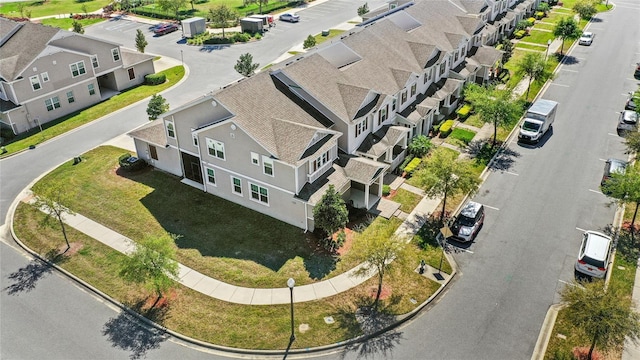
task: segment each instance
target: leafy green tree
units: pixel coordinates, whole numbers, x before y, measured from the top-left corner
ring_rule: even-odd
[[[246,77],[248,77],[254,74],[256,69],[260,66],[258,63],[253,64],[253,57],[250,53],[246,53],[241,55],[236,64],[234,68],[237,72]]]
[[[77,20],[73,20],[72,27],[72,31],[76,33],[83,34],[84,32],[84,30],[82,24],[78,21]]]
[[[511,123],[516,121],[522,116],[522,103],[518,100],[512,99],[511,92],[507,90],[498,90],[474,84],[466,86],[464,92],[465,100],[472,104],[480,119],[484,122],[492,122],[494,126],[494,133],[491,147],[493,148],[497,142],[497,128],[502,125]]]
[[[316,44],[316,40],[314,36],[310,35],[305,39],[305,40],[303,43],[303,49],[308,49],[314,47]]]
[[[418,181],[424,188],[427,196],[431,198],[442,197],[442,211],[440,215],[440,223],[444,222],[447,201],[448,197],[463,194],[472,193],[476,191],[480,183],[480,179],[473,171],[473,164],[468,160],[457,160],[457,153],[444,148],[435,150],[426,160],[424,167],[414,172],[413,177],[417,177]]]
[[[377,232],[368,237],[360,237],[354,241],[350,253],[354,254],[363,265],[355,273],[356,276],[365,276],[371,274],[372,271],[376,271],[378,280],[376,296],[374,303],[374,311],[377,311],[383,284],[384,276],[391,270],[392,266],[404,263],[407,257],[407,242],[394,235],[394,229],[388,229],[390,230]]]
[[[631,236],[634,236],[635,223],[640,205],[640,168],[634,164],[635,165],[628,165],[624,174],[613,173],[610,178],[606,181],[602,187],[602,192],[608,196],[622,203],[630,202],[635,204],[635,208],[631,223]]]
[[[22,2],[18,2],[16,5],[17,9],[20,14],[20,17],[23,18],[25,17],[24,12],[26,8],[27,4]]]
[[[596,346],[605,351],[621,346],[627,337],[636,344],[640,338],[640,313],[635,312],[632,306],[632,300],[630,296],[626,295],[618,283],[612,281],[607,288],[602,280],[590,282],[575,282],[565,286],[561,292],[561,299],[567,306],[564,310],[568,322],[577,329],[581,329],[591,341],[587,359],[592,359],[593,352]]]
[[[164,97],[158,94],[154,94],[151,98],[148,105],[147,110],[148,115],[150,120],[155,120],[163,113],[169,110],[169,105]]]
[[[503,51],[502,60],[502,64],[506,64],[511,57],[513,53],[514,48],[514,44],[512,43],[510,39],[505,38],[501,41],[502,46],[501,50]]]
[[[162,297],[163,292],[172,286],[178,275],[179,271],[179,264],[175,261],[176,253],[174,242],[170,236],[163,237],[151,237],[142,241],[136,247],[133,253],[122,261],[119,275],[126,281],[143,284],[151,291],[155,291],[158,297],[152,307],[154,307]]]
[[[416,157],[422,158],[423,156],[427,155],[429,151],[433,148],[433,144],[431,142],[430,138],[424,135],[415,136],[411,141],[408,146],[408,150],[410,154]]]
[[[357,12],[358,16],[362,16],[367,13],[369,12],[368,3],[366,3],[359,7],[358,6]]]
[[[259,14],[262,14],[262,6],[267,4],[268,2],[268,0],[255,0],[258,2],[259,6]]]
[[[179,12],[180,8],[183,8],[186,4],[188,0],[156,0],[155,3],[159,8],[166,12],[174,14],[176,20],[180,20]]]
[[[212,22],[216,25],[222,27],[222,35],[225,39],[225,28],[229,26],[228,22],[235,19],[237,15],[228,5],[224,4],[219,5],[209,9],[209,17]]]
[[[74,212],[64,206],[63,203],[66,202],[70,194],[68,190],[59,185],[42,185],[45,187],[36,188],[36,192],[37,196],[34,205],[47,215],[43,224],[47,224],[49,219],[53,219],[57,220],[61,228],[67,247],[65,251],[69,249],[70,245],[66,231],[66,226],[63,220],[64,214],[74,215]]]
[[[148,44],[148,43],[143,33],[140,29],[137,29],[135,40],[135,44],[138,51],[144,54],[145,50],[145,49]]]
[[[81,9],[86,17],[87,14],[88,16],[88,9],[87,5],[83,3],[81,7]]]
[[[585,20],[589,20],[594,15],[598,12],[596,6],[600,1],[586,0],[578,0],[574,5],[572,9],[579,15],[581,19]]]
[[[640,151],[640,132],[633,132],[628,134],[625,138],[625,144],[627,149],[626,153],[631,154],[635,157],[637,157],[637,155]]]
[[[314,206],[313,213],[315,226],[323,231],[328,238],[332,237],[333,234],[340,229],[345,227],[348,221],[348,211],[345,203],[340,194],[335,189],[334,185],[329,185],[329,187],[318,203]]]
[[[562,17],[556,24],[553,30],[553,35],[557,38],[561,38],[562,42],[560,53],[563,56],[563,52],[565,40],[574,40],[579,38],[583,34],[577,22],[571,17]]]
[[[516,73],[520,76],[528,76],[528,84],[526,94],[526,100],[528,100],[530,88],[532,82],[543,83],[549,79],[552,75],[552,72],[546,69],[546,62],[542,54],[535,52],[524,53],[526,54],[516,63]]]
[[[526,20],[521,20],[517,22],[515,29],[516,31],[520,30],[524,30],[528,28],[529,26],[529,22]]]

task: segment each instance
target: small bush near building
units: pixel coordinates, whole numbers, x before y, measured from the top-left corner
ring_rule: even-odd
[[[519,39],[523,38],[526,34],[526,31],[524,30],[519,30],[514,33],[515,38]]]
[[[145,83],[149,85],[156,85],[163,84],[166,80],[166,74],[162,73],[159,73],[155,74],[151,74],[145,75]]]
[[[533,17],[531,17],[527,19],[528,24],[529,26],[533,26],[535,22],[535,18]]]
[[[535,12],[535,18],[539,20],[540,19],[542,19],[545,15],[545,13],[541,11],[537,11],[539,12]]]
[[[443,138],[447,137],[451,132],[454,124],[454,121],[452,120],[446,120],[440,127],[440,137]]]
[[[383,185],[382,191],[382,195],[384,196],[388,196],[390,194],[391,190],[390,186],[385,184],[386,185]]]
[[[464,105],[456,111],[457,115],[462,119],[466,119],[470,114],[472,109],[472,107],[470,104],[466,104]]]
[[[142,159],[135,157],[131,156],[131,154],[127,153],[120,156],[118,160],[120,166],[124,171],[131,172],[140,170],[147,166],[146,162]]]
[[[421,162],[421,159],[419,158],[414,158],[414,159],[410,161],[408,165],[404,168],[404,172],[411,174],[418,166]]]
[[[400,170],[403,171],[404,171],[405,168],[414,157],[413,155],[407,155],[399,167]]]

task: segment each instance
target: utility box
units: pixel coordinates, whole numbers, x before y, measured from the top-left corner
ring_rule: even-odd
[[[264,30],[263,19],[259,18],[255,18],[248,17],[240,19],[241,31],[244,32],[255,33],[259,32],[260,33],[264,32]]]
[[[191,38],[197,35],[206,31],[206,19],[199,17],[194,17],[192,18],[186,19],[182,21],[183,37]]]

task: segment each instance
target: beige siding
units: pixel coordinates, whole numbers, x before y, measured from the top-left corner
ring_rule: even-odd
[[[151,159],[150,147],[154,146],[140,140],[134,139],[137,156],[143,159],[156,168],[167,172],[177,176],[183,176],[179,151],[176,148],[155,146],[156,151],[158,160]]]
[[[113,70],[122,66],[122,53],[119,61],[114,61],[111,52],[112,48],[119,48],[119,46],[90,38],[71,34],[72,35],[51,42],[51,44],[63,47],[67,49],[74,50],[89,55],[96,55],[98,58],[98,66],[94,71],[98,75],[102,73],[114,71]],[[90,62],[88,62],[89,68],[93,68]]]

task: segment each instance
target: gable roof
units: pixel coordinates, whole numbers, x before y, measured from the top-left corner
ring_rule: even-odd
[[[5,18],[0,17],[0,79],[10,82],[18,79],[20,75],[40,54],[47,46],[49,42],[56,34],[62,30],[48,26],[26,22],[19,23]]]

